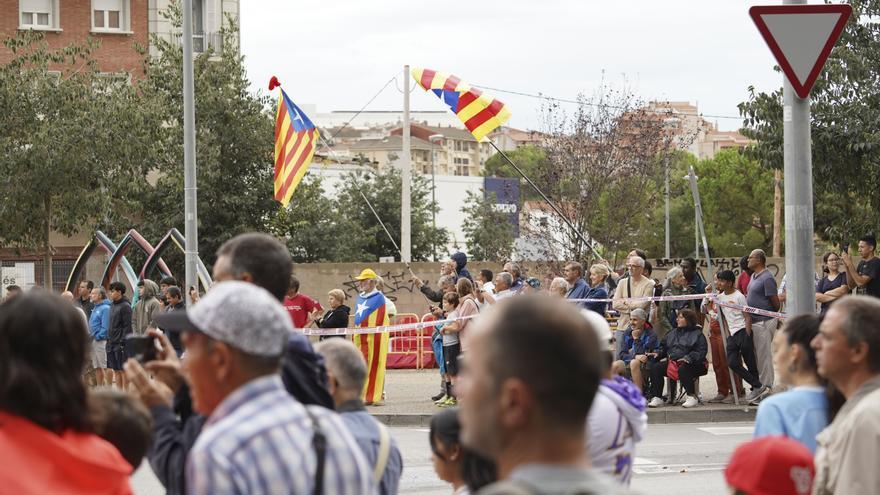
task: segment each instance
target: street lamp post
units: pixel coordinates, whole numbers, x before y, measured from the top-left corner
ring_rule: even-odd
[[[436,198],[435,194],[436,190],[435,179],[435,165],[436,159],[434,146],[436,141],[442,141],[445,135],[439,134],[434,134],[427,137],[431,143],[431,169],[432,191],[432,227],[436,233]],[[432,234],[432,253],[433,261],[437,261],[436,244],[436,236]]]
[[[697,208],[695,202],[695,222],[694,226],[695,234],[695,259],[699,260],[699,239],[700,237],[698,224],[699,220]],[[682,178],[687,181],[691,180],[691,175],[686,175]],[[694,175],[693,177],[694,181],[698,180],[698,176]]]

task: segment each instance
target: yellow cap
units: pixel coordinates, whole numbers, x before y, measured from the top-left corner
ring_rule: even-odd
[[[364,280],[377,279],[378,276],[372,269],[366,268],[354,279],[360,281]]]

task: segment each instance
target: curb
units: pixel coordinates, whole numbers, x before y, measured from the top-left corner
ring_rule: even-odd
[[[701,406],[691,409],[686,409],[674,406],[667,406],[647,410],[649,424],[714,423],[739,422],[750,422],[755,420],[757,407],[750,406],[718,408]],[[433,415],[415,413],[391,414],[373,413],[373,417],[385,425],[395,427],[413,427],[428,428]]]

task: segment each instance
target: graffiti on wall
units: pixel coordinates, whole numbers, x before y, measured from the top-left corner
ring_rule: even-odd
[[[738,277],[741,271],[738,257],[729,257],[725,258],[711,258],[713,274],[725,270],[731,270]],[[680,265],[684,258],[659,258],[649,260],[652,264],[655,270],[651,278],[658,278],[657,272],[660,271],[664,273],[673,267]],[[781,277],[782,275],[780,266],[773,259],[768,259],[766,267],[775,278]],[[708,270],[708,265],[705,258],[701,258],[697,260],[698,269],[704,278]]]
[[[378,271],[377,274],[383,279],[384,285],[383,294],[389,299],[396,302],[400,293],[405,292],[412,293],[417,292],[415,285],[411,280],[411,275],[405,270],[395,271],[387,270],[383,273]],[[348,280],[342,283],[344,290],[348,296],[353,297],[358,295],[357,282],[354,275],[348,274]]]

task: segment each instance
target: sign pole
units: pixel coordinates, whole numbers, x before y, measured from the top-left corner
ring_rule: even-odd
[[[194,92],[193,50],[192,7],[192,0],[183,0],[183,27],[182,31],[183,61],[184,143],[184,160],[185,256],[185,291],[188,296],[190,287],[198,291],[197,263],[199,258],[198,250],[197,185]],[[190,306],[192,302],[190,297],[185,297],[186,305]]]
[[[810,313],[815,312],[813,221],[813,202],[810,127],[810,97],[799,98],[788,78],[783,77],[784,187],[785,235],[785,248],[787,287],[787,312],[791,315]],[[805,4],[806,0],[784,0],[784,4]]]

